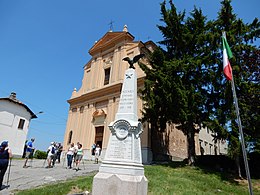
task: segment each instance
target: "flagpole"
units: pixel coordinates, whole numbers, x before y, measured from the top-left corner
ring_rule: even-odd
[[[233,73],[232,76],[231,82],[232,86],[232,90],[234,101],[235,107],[237,118],[239,130],[241,142],[242,148],[243,156],[245,167],[246,174],[247,176],[249,191],[250,195],[253,195],[251,179],[250,174],[249,167],[248,163],[246,150],[245,146],[244,137],[243,133],[242,126],[240,118],[238,103],[236,93],[235,87]]]

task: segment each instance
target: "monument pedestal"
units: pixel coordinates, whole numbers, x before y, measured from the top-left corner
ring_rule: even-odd
[[[148,182],[145,176],[140,176],[117,174],[105,173],[99,172],[94,178],[93,185],[93,189],[92,191],[93,195],[143,195],[147,195]]]
[[[125,77],[120,98],[118,111],[114,121],[109,124],[109,128],[111,132],[109,141],[105,156],[99,169],[99,173],[95,175],[93,182],[92,195],[147,195],[148,182],[144,174],[144,169],[142,163],[140,136],[142,132],[142,124],[138,121],[137,112],[137,77],[134,69],[131,68],[125,71]]]

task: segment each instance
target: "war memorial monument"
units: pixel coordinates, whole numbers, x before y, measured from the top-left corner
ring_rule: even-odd
[[[126,71],[119,102],[118,112],[116,113],[115,120],[108,125],[111,132],[109,141],[106,153],[98,172],[93,179],[93,183],[92,194],[95,195],[146,195],[148,187],[148,182],[144,174],[144,170],[142,160],[140,137],[139,137],[142,132],[142,124],[138,121],[137,112],[137,77],[135,69],[133,65],[136,62],[144,55],[140,53],[131,60],[127,57],[122,59],[129,62],[130,66]]]

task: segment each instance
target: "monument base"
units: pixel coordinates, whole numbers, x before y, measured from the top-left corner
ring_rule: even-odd
[[[138,163],[122,162],[110,161],[106,161],[104,160],[99,168],[99,172],[106,173],[111,173],[121,175],[126,175],[143,176],[144,174],[144,169],[142,164]]]
[[[148,185],[148,181],[144,175],[142,176],[126,175],[118,174],[104,173],[100,172],[95,175],[93,182],[92,195],[105,195],[103,194],[110,195],[147,195]]]

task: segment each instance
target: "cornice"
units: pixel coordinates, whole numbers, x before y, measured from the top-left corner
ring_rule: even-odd
[[[67,100],[67,102],[71,105],[77,104],[90,101],[93,102],[93,101],[96,102],[101,101],[107,99],[112,96],[116,96],[116,95],[120,94],[122,88],[123,82],[119,82],[112,85],[107,86],[96,90],[91,91],[80,96]],[[139,89],[144,83],[144,77],[142,77],[137,79],[137,84]]]
[[[122,83],[117,83],[115,84],[92,91],[84,94],[78,97],[67,100],[68,103],[71,104],[79,103],[80,102],[93,101],[93,99],[105,99],[101,97],[103,97],[117,93],[119,93],[122,87]]]

